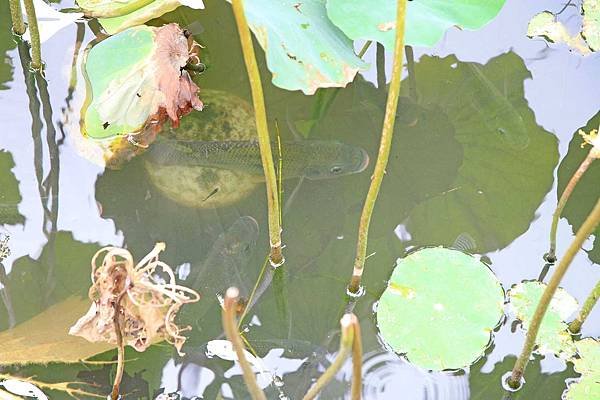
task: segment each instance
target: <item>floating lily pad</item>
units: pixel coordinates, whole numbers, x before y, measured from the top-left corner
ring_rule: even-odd
[[[417,86],[419,105],[447,120],[447,127],[439,132],[452,136],[462,150],[459,167],[437,172],[447,177],[437,179],[445,182],[445,189],[426,198],[411,211],[405,224],[414,245],[452,245],[461,234],[467,233],[477,245],[477,252],[484,252],[503,248],[528,229],[537,209],[552,186],[554,169],[558,161],[557,138],[539,126],[524,97],[523,81],[531,76],[521,59],[512,52],[491,59],[486,65],[459,62],[453,55],[444,58],[424,57],[415,65],[415,73],[419,78]],[[422,179],[418,171],[413,180]],[[403,85],[403,91],[408,92],[408,85]],[[425,159],[425,166],[432,161]]]
[[[479,29],[493,19],[498,13],[504,4],[505,0],[455,0],[451,1],[441,0],[420,0],[407,2],[405,40],[406,44],[418,46],[433,46],[440,40],[447,29],[454,26],[466,29]],[[393,48],[395,38],[396,12],[397,0],[373,0],[369,1],[355,0],[327,0],[327,10],[329,18],[352,39],[374,40],[383,44],[389,49]]]
[[[281,0],[252,0],[244,3],[249,25],[261,46],[266,52],[267,65],[273,76],[273,85],[290,90],[301,90],[306,94],[313,94],[320,87],[343,87],[353,80],[358,71],[366,69],[367,65],[355,55],[351,41],[327,17],[324,0],[307,0],[300,2]]]
[[[562,398],[566,400],[588,400],[600,398],[600,344],[597,340],[590,338],[586,338],[574,343],[577,349],[578,357],[572,359],[575,371],[582,374],[581,378],[570,383],[565,393]]]
[[[568,325],[564,321],[577,310],[578,304],[576,300],[561,287],[555,293],[540,327],[536,340],[537,347],[534,352],[542,355],[549,353],[553,353],[558,355],[563,358],[567,358],[571,356],[575,353],[575,347],[571,336],[567,329]],[[535,281],[516,284],[509,292],[510,306],[516,316],[522,323],[523,328],[527,330],[538,304],[547,284]]]
[[[563,43],[578,51],[582,54],[587,54],[591,52],[580,34],[571,35],[564,24],[562,22],[558,21],[555,15],[548,11],[544,11],[534,16],[530,21],[528,25],[527,36],[531,38],[536,37],[542,37],[553,43]]]
[[[11,171],[15,166],[11,153],[0,151],[0,188],[2,188],[0,192],[0,225],[8,224],[11,225],[22,223],[25,221],[24,216],[19,213],[18,206],[22,199],[18,187],[19,182]]]
[[[582,35],[585,39],[589,47],[594,51],[600,50],[600,0],[584,0],[582,5],[583,17]]]
[[[152,19],[160,17],[162,15],[174,10],[181,5],[196,9],[203,9],[204,7],[202,0],[154,0],[148,4],[124,15],[108,18],[99,18],[100,23],[108,34],[114,34],[125,29],[133,26],[140,25]],[[110,2],[114,4],[115,2]]]
[[[377,321],[381,336],[397,353],[403,353],[413,363],[426,369],[437,370],[465,368],[482,356],[490,340],[491,333],[503,315],[504,292],[499,281],[488,267],[473,257],[456,250],[441,248],[422,249],[398,261],[386,289],[380,299],[377,311]]]
[[[85,71],[88,84],[87,100],[82,111],[82,131],[89,137],[96,139],[106,139],[121,135],[138,134],[150,119],[159,123],[163,122],[168,116],[174,124],[178,123],[180,117],[193,109],[202,109],[202,104],[196,94],[198,89],[187,72],[180,69],[186,65],[189,58],[188,40],[181,29],[177,24],[169,24],[159,28],[144,26],[133,27],[96,44],[88,50],[85,66]]]
[[[600,160],[595,160],[580,179],[565,207],[562,214],[567,220],[572,227],[573,232],[576,232],[581,226],[593,208],[600,195]],[[579,128],[573,135],[566,155],[562,160],[559,166],[557,174],[558,183],[557,186],[557,195],[560,196],[573,175],[590,150],[590,144],[581,147],[585,140],[578,134]],[[600,225],[594,232],[593,248],[586,248],[589,259],[595,263],[600,265]],[[589,132],[594,129],[597,129],[600,123],[600,112],[589,120],[585,127],[580,128],[582,131]],[[559,242],[558,247],[560,254],[560,249],[565,249],[568,244]]]

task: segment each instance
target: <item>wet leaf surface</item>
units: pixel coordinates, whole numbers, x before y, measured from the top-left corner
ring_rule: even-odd
[[[486,24],[496,16],[504,4],[505,0],[491,0],[487,1],[469,0],[455,0],[451,3],[441,0],[407,1],[405,41],[407,45],[424,46],[433,46],[440,40],[447,29],[456,26],[467,29],[478,29]],[[384,44],[389,50],[393,49],[395,28],[396,0],[374,0],[367,2],[359,0],[327,0],[327,9],[329,18],[351,38],[356,39],[373,40]]]
[[[498,280],[487,266],[474,258],[459,251],[440,248],[426,248],[413,253],[398,261],[387,287],[380,299],[377,309],[377,322],[382,338],[397,353],[405,354],[409,361],[423,368],[434,370],[457,369],[466,367],[482,356],[490,340],[491,333],[503,315],[504,292]]]
[[[578,309],[578,301],[560,287],[556,292],[542,321],[536,340],[537,347],[534,351],[539,354],[554,353],[565,359],[571,357],[576,351],[571,334],[567,331],[568,325],[565,321]],[[511,288],[508,295],[510,307],[522,324],[523,329],[527,330],[546,285],[540,282],[532,281],[517,284]]]

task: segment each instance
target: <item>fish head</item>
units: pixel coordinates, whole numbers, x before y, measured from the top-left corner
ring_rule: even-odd
[[[369,157],[366,151],[359,147],[350,145],[335,141],[315,141],[312,145],[314,148],[314,156],[307,158],[307,164],[304,173],[305,177],[312,180],[327,179],[358,173],[364,171],[368,165],[369,161]]]

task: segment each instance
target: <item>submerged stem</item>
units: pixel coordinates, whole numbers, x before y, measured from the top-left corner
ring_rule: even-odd
[[[544,316],[551,301],[561,281],[575,256],[584,242],[594,230],[600,221],[600,198],[591,213],[588,216],[578,231],[575,237],[556,269],[546,287],[538,304],[529,327],[523,349],[515,364],[508,382],[509,386],[516,388],[520,387],[523,375],[528,362],[534,347],[537,335]]]
[[[122,380],[124,369],[124,354],[125,352],[123,338],[120,321],[121,313],[120,306],[121,300],[126,293],[126,291],[122,291],[124,292],[118,296],[115,302],[114,309],[114,315],[113,320],[116,337],[117,347],[118,352],[117,369],[115,377],[111,394],[111,400],[115,400],[119,399],[119,392],[120,384]]]
[[[375,168],[362,212],[359,225],[357,247],[352,278],[348,290],[353,293],[359,293],[366,256],[368,233],[371,218],[386,168],[390,152],[401,81],[401,76],[403,60],[404,36],[406,5],[406,0],[397,0],[396,30],[393,67],[382,131],[381,141]]]
[[[223,305],[222,320],[224,330],[228,340],[231,342],[237,356],[237,358],[243,373],[243,378],[253,400],[266,400],[266,396],[262,390],[257,384],[256,377],[251,367],[244,354],[244,346],[236,324],[235,317],[239,292],[237,288],[231,287],[226,291]]]
[[[354,335],[352,349],[352,360],[353,368],[351,390],[351,400],[360,400],[362,397],[362,342],[360,325],[357,318],[353,315],[353,321]]]
[[[32,55],[31,68],[36,71],[40,71],[42,67],[41,54],[41,47],[39,30],[37,22],[37,18],[35,8],[33,4],[33,0],[24,0],[25,10],[27,15],[28,27],[31,40],[31,51]]]
[[[25,33],[26,27],[23,20],[22,11],[21,7],[20,0],[9,0],[11,17],[12,21],[12,28],[14,33],[18,35],[22,35]]]
[[[339,351],[336,357],[332,363],[318,379],[303,398],[303,400],[313,400],[323,388],[333,379],[344,363],[352,351],[355,332],[354,328],[356,320],[356,316],[352,314],[345,314],[340,321],[341,329],[341,335]]]
[[[575,334],[579,333],[583,324],[591,312],[600,297],[600,281],[598,281],[596,285],[591,292],[585,301],[576,318],[569,325],[569,329],[571,333]]]
[[[558,222],[563,210],[575,187],[579,181],[596,157],[597,150],[592,147],[586,157],[572,176],[560,197],[554,213],[550,233],[550,248],[544,259],[550,263],[556,262],[556,239]]]
[[[245,14],[242,0],[232,0],[232,6],[240,38],[244,60],[248,74],[251,89],[262,164],[265,176],[267,196],[269,233],[271,247],[270,258],[272,265],[280,266],[284,260],[282,252],[281,227],[279,222],[280,208],[277,192],[277,182],[274,165],[269,134],[262,86],[252,41]]]

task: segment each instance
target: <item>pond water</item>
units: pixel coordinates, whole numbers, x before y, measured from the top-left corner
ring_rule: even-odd
[[[548,233],[558,193],[583,157],[577,129],[598,127],[600,60],[596,54],[585,57],[525,36],[528,19],[544,9],[561,10],[563,3],[509,0],[497,18],[476,33],[451,28],[435,48],[414,48],[414,95],[406,71],[391,158],[371,226],[364,282],[366,293],[354,307],[363,331],[365,399],[502,399],[501,377],[512,368],[525,336],[509,317],[494,333],[494,341],[483,357],[466,371],[427,373],[387,350],[377,334],[374,309],[397,259],[420,247],[461,245],[490,265],[506,290],[520,281],[537,279],[543,272]],[[0,348],[0,359],[19,359],[21,364],[39,360],[34,338],[53,335],[52,327],[65,315],[81,315],[87,307],[71,297],[88,295],[91,256],[103,245],[126,246],[138,260],[160,240],[168,245],[162,259],[176,270],[181,282],[200,291],[206,282],[234,284],[249,292],[261,274],[268,248],[266,202],[263,184],[254,182],[250,173],[189,175],[177,170],[153,180],[143,160],[135,159],[115,171],[96,164],[80,136],[79,113],[85,97],[82,73],[72,74],[73,54],[80,63],[83,49],[95,37],[89,26],[79,23],[65,28],[42,46],[47,80],[36,79],[22,68],[27,55],[10,34],[8,4],[0,4],[0,114],[1,196],[0,233],[10,236],[10,254],[2,263],[4,268],[0,328],[5,335],[38,315],[25,331],[13,331],[27,339],[19,348]],[[348,301],[346,290],[353,263],[359,217],[377,153],[386,92],[376,84],[384,77],[377,73],[375,45],[363,57],[373,66],[344,90],[328,89],[313,97],[274,88],[261,51],[257,52],[264,84],[269,121],[285,143],[309,139],[335,140],[367,150],[371,163],[363,172],[327,179],[298,179],[283,172],[285,265],[264,279],[245,321],[246,338],[268,369],[282,378],[278,385],[267,386],[269,398],[300,398],[335,356],[339,339],[339,320]],[[159,392],[178,392],[182,398],[247,398],[240,371],[228,361],[206,357],[206,343],[222,336],[220,307],[215,298],[205,294],[198,305],[184,307],[180,320],[192,327],[181,358],[168,345],[158,344],[145,353],[128,352],[123,389],[127,399],[155,398]],[[250,102],[250,94],[231,8],[225,1],[209,0],[203,12],[181,8],[151,23],[177,22],[191,30],[203,46],[202,59],[208,70],[195,78],[203,93],[218,90]],[[108,393],[115,366],[111,363],[77,363],[2,367],[2,372],[49,382],[84,382],[96,393]],[[579,376],[570,365],[552,355],[532,360],[526,373],[526,386],[512,398],[559,399],[567,379]],[[600,277],[600,239],[591,237],[575,259],[561,286],[582,302]],[[568,206],[559,224],[558,255],[562,254],[597,196],[598,165],[584,184],[591,188]],[[349,399],[351,368],[349,361],[320,397],[324,399]],[[509,108],[520,114],[529,138],[526,144],[515,143],[502,127],[512,124]],[[583,336],[600,336],[600,311],[596,309],[583,327]],[[489,83],[505,102],[489,100]],[[381,67],[390,75],[391,55],[387,53]],[[93,359],[109,361],[117,356],[112,350]],[[51,391],[51,399],[69,398],[65,392]],[[316,147],[314,160],[330,167]],[[568,6],[564,13],[577,14],[577,8]],[[329,108],[321,105],[326,98],[333,99]],[[221,132],[213,132],[214,140],[223,140]]]

